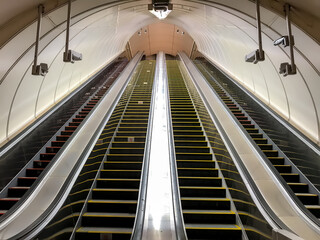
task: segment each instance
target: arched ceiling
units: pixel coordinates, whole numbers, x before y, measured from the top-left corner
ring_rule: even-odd
[[[143,51],[146,56],[157,54],[160,50],[175,57],[179,51],[185,51],[190,57],[194,42],[186,30],[182,28],[175,25],[166,23],[161,21],[151,24],[140,29],[130,38],[129,43],[131,51],[131,55],[133,56],[139,51]]]
[[[0,11],[0,57],[1,61],[0,69],[0,143],[5,142],[72,91],[95,72],[123,51],[128,40],[140,29],[160,21],[147,11],[147,0],[134,1],[88,0],[73,0],[72,14],[73,15],[70,48],[83,54],[83,61],[72,64],[62,62],[62,56],[64,49],[66,10],[65,0],[36,1],[0,0],[2,7]],[[316,91],[320,88],[319,30],[319,0],[305,0],[303,5],[300,0],[285,1],[293,4],[293,19],[296,25],[292,28],[295,36],[295,52],[298,75],[284,77],[278,74],[279,64],[290,60],[287,48],[273,47],[273,41],[282,35],[286,35],[286,26],[282,9],[284,0],[261,0],[262,6],[261,13],[263,25],[263,46],[266,53],[266,60],[255,65],[244,62],[244,56],[256,49],[255,6],[254,2],[247,0],[230,0],[204,1],[172,0],[174,8],[164,23],[171,24],[185,29],[197,45],[200,52],[223,69],[240,83],[319,145],[319,132],[320,94]],[[37,10],[37,6],[40,2],[45,4],[46,12],[43,21],[39,60],[49,64],[49,73],[44,77],[30,75],[33,58]]]

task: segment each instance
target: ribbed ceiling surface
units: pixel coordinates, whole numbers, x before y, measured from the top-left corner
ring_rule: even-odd
[[[101,67],[123,51],[127,42],[134,33],[150,24],[160,21],[147,11],[147,1],[116,1],[98,0],[75,0],[72,8],[73,21],[70,48],[83,54],[83,61],[72,64],[61,61],[64,48],[66,10],[65,1],[46,1],[47,9],[53,9],[43,18],[42,36],[39,60],[49,64],[49,73],[44,77],[31,76],[31,68],[33,59],[36,22],[24,28],[0,49],[0,99],[0,142],[4,142],[33,121],[83,82]],[[285,21],[279,8],[281,1],[261,1],[266,8],[261,9],[263,25],[263,46],[266,53],[266,61],[254,65],[244,62],[244,56],[256,49],[255,6],[252,1],[244,0],[212,1],[204,1],[207,5],[194,1],[173,0],[174,10],[164,22],[169,24],[173,24],[186,30],[196,43],[199,50],[257,96],[264,102],[313,140],[319,144],[319,137],[320,79],[320,45],[299,29],[302,25],[293,28],[296,43],[295,48],[296,63],[298,70],[297,75],[284,77],[278,74],[280,63],[289,61],[288,48],[273,47],[273,40],[286,33]],[[41,1],[23,1],[29,3],[28,8],[13,10],[5,4],[10,1],[1,0],[2,11],[6,11],[0,20],[4,24],[0,30],[2,43],[20,26],[24,25],[22,19],[31,19],[36,13],[36,5]],[[309,25],[306,30],[310,35],[317,24],[317,11],[301,4],[301,8],[293,9],[294,18],[300,15],[311,16],[306,21]],[[317,8],[319,1],[305,1]],[[22,1],[11,1],[12,5]],[[296,4],[300,1],[290,1]],[[316,32],[312,37],[317,38]],[[19,18],[14,16],[21,14]]]

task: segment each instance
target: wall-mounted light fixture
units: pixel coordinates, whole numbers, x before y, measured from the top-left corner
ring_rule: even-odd
[[[40,37],[41,26],[42,16],[44,12],[44,7],[43,5],[39,5],[38,8],[38,18],[37,29],[35,47],[34,62],[32,68],[32,75],[38,75],[45,76],[48,72],[48,65],[45,63],[40,63],[39,65],[37,64],[38,60],[38,53]]]
[[[257,31],[259,48],[253,52],[252,52],[244,57],[246,62],[251,62],[255,64],[259,62],[260,61],[264,61],[265,59],[265,54],[262,48],[262,39],[261,26],[260,11],[260,7],[259,0],[256,0],[256,15]]]
[[[284,76],[297,74],[296,73],[296,67],[294,59],[294,54],[293,47],[295,43],[294,42],[294,38],[292,34],[291,26],[290,11],[291,6],[290,5],[286,3],[284,7],[284,10],[286,14],[286,19],[288,35],[287,36],[283,36],[278,39],[275,40],[274,43],[275,46],[281,45],[285,47],[289,46],[290,50],[290,54],[291,64],[287,62],[281,64],[279,69],[279,73],[284,75]]]
[[[173,6],[173,5],[169,3],[169,0],[152,0],[152,4],[148,4],[148,10],[158,18],[161,20],[166,18],[172,10]]]
[[[71,13],[71,0],[69,0],[68,4],[68,8],[67,21],[66,36],[65,51],[63,55],[63,60],[64,62],[68,62],[75,63],[73,62],[78,61],[82,60],[82,54],[75,51],[69,49],[69,41],[70,31]]]

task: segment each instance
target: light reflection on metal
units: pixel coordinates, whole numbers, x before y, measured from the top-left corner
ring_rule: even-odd
[[[154,84],[156,84],[155,99],[152,130],[149,170],[148,184],[147,188],[146,207],[145,219],[144,223],[142,239],[175,239],[175,231],[174,214],[173,210],[170,165],[170,156],[167,120],[168,119],[167,108],[168,104],[167,87],[167,80],[165,60],[163,51],[157,55],[157,67]]]

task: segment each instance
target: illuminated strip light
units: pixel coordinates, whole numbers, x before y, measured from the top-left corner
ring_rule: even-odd
[[[165,10],[167,11],[159,10],[155,11],[154,9],[149,11],[159,19],[162,20],[166,18],[172,10]]]

